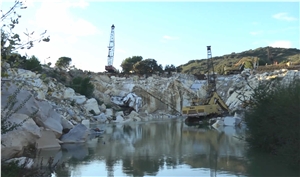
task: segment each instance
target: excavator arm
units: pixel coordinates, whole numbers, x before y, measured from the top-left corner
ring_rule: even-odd
[[[229,112],[229,108],[228,107],[225,103],[217,93],[218,92],[213,92],[212,96],[209,101],[208,104],[210,105],[217,104],[224,110],[222,111],[226,111]]]

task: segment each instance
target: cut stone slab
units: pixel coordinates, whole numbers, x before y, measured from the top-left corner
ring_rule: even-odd
[[[39,138],[36,142],[36,148],[39,149],[51,149],[49,148],[54,149],[60,149],[61,147],[59,143],[59,141],[56,137],[53,131],[49,130],[42,130],[41,133],[42,134],[41,138]]]

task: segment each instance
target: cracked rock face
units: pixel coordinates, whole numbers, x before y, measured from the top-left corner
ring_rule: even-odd
[[[206,82],[205,80],[197,80],[194,76],[183,74],[174,73],[171,77],[165,78],[154,75],[147,78],[134,76],[126,78],[122,78],[114,77],[109,80],[106,76],[94,76],[99,83],[105,83],[106,87],[101,87],[102,91],[110,94],[111,100],[116,104],[124,106],[129,99],[131,104],[127,104],[128,107],[132,107],[137,113],[143,113],[154,114],[158,112],[163,112],[166,114],[173,114],[180,113],[182,106],[190,106],[192,98],[196,96],[201,98],[205,98],[206,94],[205,88]],[[249,100],[252,93],[252,90],[258,86],[259,82],[263,82],[272,79],[277,78],[281,79],[281,84],[287,84],[295,78],[300,78],[300,72],[298,71],[281,69],[283,70],[277,70],[260,74],[253,74],[249,69],[240,74],[227,76],[217,76],[217,92],[233,112],[242,108],[240,107],[242,103],[240,99],[238,99],[240,93],[244,93],[244,101]]]
[[[8,74],[8,78],[2,78],[4,81],[1,98],[1,108],[4,108],[10,95],[14,93],[20,83],[25,83],[25,85],[16,97],[18,105],[24,101],[28,96],[32,96],[17,113],[21,115],[28,116],[34,111],[38,110],[37,114],[28,122],[15,131],[8,135],[3,136],[2,139],[13,145],[12,151],[4,150],[1,154],[10,157],[21,153],[24,146],[38,138],[40,143],[36,146],[40,148],[53,147],[59,147],[58,140],[64,135],[64,131],[68,130],[71,134],[63,137],[67,141],[85,141],[87,136],[84,126],[80,128],[82,122],[96,121],[103,124],[108,122],[123,123],[135,121],[169,118],[176,115],[180,115],[182,107],[190,105],[192,99],[196,96],[204,98],[206,94],[205,89],[206,80],[197,80],[194,76],[184,74],[174,73],[169,77],[162,77],[155,75],[147,78],[138,76],[120,77],[110,76],[104,73],[100,74],[92,73],[90,77],[95,88],[94,92],[95,98],[88,98],[75,92],[72,88],[69,88],[58,82],[53,78],[47,78],[49,82],[44,82],[40,77],[40,75],[26,70],[12,68],[4,63]],[[218,76],[217,81],[217,92],[233,112],[240,109],[241,101],[238,97],[238,93],[242,93],[246,96],[245,99],[249,99],[252,93],[252,89],[258,86],[259,82],[263,82],[267,80],[280,80],[280,84],[287,84],[295,78],[300,78],[300,72],[292,70],[277,70],[277,71],[260,74],[250,74],[245,72],[241,74],[228,76]],[[126,113],[114,104],[124,107],[131,111]],[[17,139],[23,139],[17,144],[12,143],[9,139]],[[44,142],[44,137],[52,137],[50,143]],[[40,136],[37,132],[42,131],[44,136]],[[80,134],[72,134],[77,129]],[[101,106],[99,106],[97,100],[101,100]],[[10,137],[5,140],[5,136]]]

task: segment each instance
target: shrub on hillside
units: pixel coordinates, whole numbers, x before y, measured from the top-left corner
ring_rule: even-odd
[[[80,77],[75,77],[72,81],[72,82],[70,86],[72,88],[76,91],[75,92],[79,93],[86,96],[87,98],[91,98],[93,94],[94,88],[93,84],[91,83],[90,82],[90,78],[88,77],[84,78]]]
[[[31,58],[25,61],[24,65],[24,69],[29,70],[34,72],[35,71],[42,71],[42,67],[39,60],[34,56],[31,57]]]
[[[281,161],[291,167],[296,168],[300,167],[300,128],[299,130],[300,124],[300,80],[295,80],[290,84],[285,86],[269,82],[264,84],[260,84],[254,91],[250,105],[250,109],[246,111],[245,118],[249,134],[247,140],[252,150],[256,150],[272,154],[280,158]]]
[[[56,61],[55,65],[56,67],[61,68],[67,69],[70,65],[72,61],[72,59],[68,57],[61,57]]]

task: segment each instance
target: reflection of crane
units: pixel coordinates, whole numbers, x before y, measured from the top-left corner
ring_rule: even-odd
[[[109,49],[108,54],[108,63],[106,67],[105,65],[105,70],[109,72],[116,72],[116,68],[113,65],[114,54],[115,44],[115,39],[114,30],[115,28],[114,23],[111,27],[111,31],[109,44],[108,49]]]

